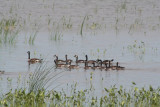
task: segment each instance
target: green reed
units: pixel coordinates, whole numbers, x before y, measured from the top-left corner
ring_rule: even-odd
[[[11,19],[1,19],[0,24],[0,43],[4,43],[5,45],[7,43],[12,44],[16,42],[16,39],[19,32],[20,31],[18,27],[19,22],[15,19],[13,18],[9,18]]]
[[[80,33],[82,37],[83,34],[83,28],[85,20],[87,16],[85,16],[83,20],[81,26],[81,28]]]
[[[63,35],[63,34],[58,31],[54,32],[50,32],[50,39],[56,41],[60,41],[62,39]]]
[[[43,62],[44,63],[39,64],[36,68],[34,72],[30,74],[29,79],[29,83],[28,92],[32,92],[33,91],[35,93],[39,92],[39,90],[47,89],[52,83],[55,83],[53,82],[57,80],[55,79],[58,79],[60,74],[64,72],[54,73],[54,66],[49,67],[48,68],[47,63]]]
[[[33,45],[37,35],[38,31],[34,32],[34,33],[30,35],[28,42],[30,45]]]

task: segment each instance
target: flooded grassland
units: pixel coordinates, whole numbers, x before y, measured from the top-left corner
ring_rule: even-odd
[[[0,70],[5,71],[4,74],[0,73],[0,89],[2,92],[17,88],[17,86],[24,87],[28,85],[19,84],[18,80],[27,82],[27,77],[29,77],[39,64],[28,64],[28,58],[27,51],[31,51],[31,57],[42,58],[45,63],[49,66],[54,66],[50,75],[55,75],[55,73],[64,72],[51,84],[49,89],[55,88],[55,90],[60,90],[63,88],[67,93],[68,86],[77,83],[77,87],[79,90],[84,89],[89,89],[91,77],[92,74],[92,84],[95,89],[95,95],[99,96],[103,95],[105,87],[109,87],[115,85],[119,87],[121,85],[128,89],[131,87],[133,80],[137,85],[137,87],[147,87],[151,85],[155,88],[159,87],[160,77],[159,67],[160,63],[160,39],[159,35],[160,27],[160,4],[159,0],[133,0],[135,1],[127,0],[81,0],[77,1],[73,0],[38,0],[34,1],[30,0],[0,0]],[[114,59],[114,64],[118,61],[120,65],[125,67],[125,70],[115,70],[111,71],[99,70],[84,70],[83,68],[67,70],[69,69],[55,69],[54,56],[55,54],[59,56],[59,59],[65,59],[65,55],[67,54],[69,59],[76,60],[74,55],[78,55],[80,59],[85,59],[85,55],[88,55],[89,59]]]

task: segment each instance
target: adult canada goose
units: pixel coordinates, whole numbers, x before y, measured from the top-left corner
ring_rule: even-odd
[[[106,66],[105,70],[107,71],[108,70],[112,70],[112,69],[109,64],[109,67],[107,62],[105,65]]]
[[[87,61],[85,61],[85,65],[84,69],[92,69],[92,67],[90,66],[88,66]]]
[[[97,59],[96,62],[99,66],[102,62],[102,60],[101,59]]]
[[[66,63],[66,60],[59,60],[57,55],[54,55],[55,58],[56,56],[56,62],[59,63]]]
[[[110,62],[108,61],[113,62],[115,60],[113,59],[109,60],[103,60],[102,64],[103,62],[103,64],[108,63]]]
[[[65,54],[66,62],[72,62],[72,60],[67,58],[67,54],[66,56]]]
[[[0,71],[0,74],[4,74],[5,71]]]
[[[118,65],[119,63],[117,61],[117,66],[116,70],[124,70],[125,68],[126,67],[122,67]]]
[[[78,55],[73,56],[76,58],[76,63],[85,63],[86,60],[78,60]]]
[[[66,67],[66,64],[58,64],[58,61],[56,60],[54,60],[56,67],[57,68],[61,68]]]
[[[117,61],[116,66],[109,66],[113,69],[111,70],[116,70],[118,66],[118,62]]]
[[[110,60],[110,66],[111,64],[112,66],[111,62],[115,61],[113,60],[115,59],[107,60],[103,60],[103,62],[101,59],[98,59],[96,60],[98,64],[100,62],[102,61],[102,64],[106,65],[105,64],[107,63],[108,65]]]
[[[37,63],[37,62],[41,63],[43,59],[34,58],[30,58],[30,51],[26,52],[28,53],[28,62],[34,64],[32,63]]]
[[[67,67],[70,69],[78,69],[80,67],[77,65],[71,65],[71,61],[69,59]]]
[[[100,60],[100,65],[101,69],[105,69],[106,67],[107,66],[103,67],[102,65],[102,63],[103,65],[102,60]],[[106,62],[106,64],[107,64],[107,63]]]
[[[93,63],[93,67],[91,68],[96,69],[101,69],[101,66],[95,66],[95,63],[93,61],[92,65]]]
[[[86,59],[87,63],[92,64],[97,62],[94,60],[88,60],[88,56],[86,54]]]

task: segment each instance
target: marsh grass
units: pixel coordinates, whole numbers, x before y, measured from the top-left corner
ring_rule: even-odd
[[[160,97],[160,88],[154,88],[151,86],[148,88],[143,87],[141,88],[136,87],[136,85],[133,81],[131,88],[132,89],[127,90],[121,86],[118,89],[115,84],[109,88],[104,88],[104,92],[103,96],[97,97],[98,96],[93,96],[91,95],[93,90],[89,89],[81,90],[77,90],[77,83],[73,85],[71,85],[71,90],[70,94],[66,93],[64,90],[60,91],[58,91],[52,90],[47,92],[46,90],[37,90],[37,93],[33,92],[35,91],[28,92],[24,89],[15,90],[14,92],[10,91],[0,98],[0,106],[3,107],[9,106],[10,107],[16,107],[23,106],[28,107],[26,106],[37,107],[69,107],[75,107],[73,106],[80,107],[84,107],[88,106],[93,107],[150,107],[154,106],[155,107],[159,107],[160,105],[160,101],[159,103]]]
[[[55,67],[53,66],[48,67],[46,62],[42,62],[44,63],[39,64],[36,68],[34,72],[30,74],[29,79],[29,86],[28,91],[30,92],[34,91],[33,92],[37,93],[39,89],[40,90],[45,90],[53,84],[56,80],[57,79],[59,78],[61,73],[64,73],[62,72],[55,73],[53,68]]]
[[[94,94],[95,89],[92,83],[92,81],[94,74],[92,71],[89,78],[90,88],[88,87],[89,88],[83,90],[80,88],[77,89],[78,85],[78,83],[71,85],[70,91],[68,94],[64,89],[56,91],[53,89],[47,92],[47,88],[51,82],[52,85],[57,75],[61,75],[58,73],[54,75],[52,75],[52,69],[55,67],[47,67],[47,63],[42,63],[42,66],[41,63],[31,75],[29,79],[29,85],[28,92],[25,87],[25,89],[21,88],[19,89],[11,90],[7,93],[4,94],[0,96],[0,107],[29,107],[27,106],[36,107],[75,107],[73,106],[80,107],[87,107],[85,106],[94,107],[150,107],[154,106],[155,107],[159,107],[160,105],[160,88],[153,88],[152,86],[139,88],[137,87],[135,82],[132,82],[131,88],[127,89],[123,88],[123,86],[117,87],[115,85],[108,87],[104,88],[102,96],[95,96]],[[20,81],[19,78],[18,81]]]
[[[16,42],[16,39],[18,34],[20,30],[18,27],[19,22],[18,21],[17,19],[11,18],[9,19],[1,19],[0,24],[0,43],[3,44],[1,43],[8,44],[6,43],[12,44]]]
[[[63,16],[61,20],[62,21],[61,24],[62,22],[62,27],[64,30],[67,29],[71,29],[72,27],[72,25],[71,18],[67,19],[67,18]]]
[[[83,36],[83,28],[85,20],[87,16],[85,16],[83,20],[81,25],[81,29],[80,32],[81,36]]]
[[[31,45],[33,45],[35,41],[38,31],[35,31],[32,35],[31,33],[28,41],[28,43]]]
[[[62,40],[63,34],[58,31],[54,32],[50,32],[50,40],[54,41],[52,40],[57,41],[58,41]]]

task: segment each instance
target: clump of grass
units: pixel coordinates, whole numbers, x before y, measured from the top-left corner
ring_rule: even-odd
[[[38,31],[34,32],[34,33],[30,35],[28,42],[30,45],[33,45],[37,35]]]
[[[0,43],[2,43],[6,44],[7,43],[12,44],[16,42],[16,38],[20,30],[19,31],[18,24],[19,22],[15,19],[13,18],[9,18],[11,19],[2,19],[0,22]]]
[[[128,44],[127,50],[128,48],[129,52],[133,53],[136,57],[137,55],[139,59],[142,60],[143,60],[143,58],[146,52],[146,47],[144,42],[143,41],[139,41],[135,40],[134,43],[135,44],[129,45]]]
[[[65,29],[71,29],[72,27],[71,18],[70,18],[67,20],[63,15],[62,20],[62,25],[63,29],[67,28]]]
[[[51,40],[58,41],[60,41],[62,39],[63,35],[63,34],[57,31],[55,33],[51,32],[50,34]]]
[[[29,86],[28,90],[29,92],[33,92],[36,93],[40,91],[38,90],[46,90],[50,85],[54,83],[54,82],[57,78],[58,77],[59,79],[59,76],[57,76],[63,72],[56,73],[55,74],[53,70],[54,66],[49,67],[48,68],[47,63],[41,63],[43,64],[39,64],[33,73],[30,75],[29,80]]]

